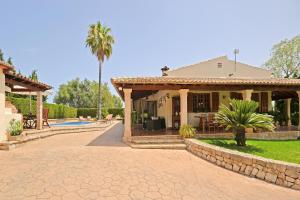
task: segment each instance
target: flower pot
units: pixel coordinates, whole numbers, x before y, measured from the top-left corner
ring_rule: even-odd
[[[21,141],[23,137],[23,135],[11,136],[13,135],[7,134],[7,140],[10,141]]]

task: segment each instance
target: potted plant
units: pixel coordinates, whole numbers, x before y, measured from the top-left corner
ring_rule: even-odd
[[[275,127],[273,123],[273,116],[267,114],[263,114],[255,113],[258,107],[258,103],[254,101],[248,101],[238,100],[232,99],[229,106],[221,105],[217,114],[215,118],[220,124],[224,126],[226,130],[232,129],[236,142],[238,146],[246,146],[246,142],[245,129],[248,128],[253,128],[254,130],[258,129],[264,129],[268,130],[273,131]]]
[[[9,122],[9,125],[7,137],[9,141],[17,141],[21,140],[21,134],[23,130],[23,127],[21,121],[20,121],[13,119]]]
[[[190,138],[194,137],[196,133],[196,129],[191,126],[192,125],[186,124],[184,126],[183,124],[180,128],[179,132],[180,136],[184,137],[185,138]]]

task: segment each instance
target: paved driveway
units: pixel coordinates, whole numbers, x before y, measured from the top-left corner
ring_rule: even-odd
[[[23,199],[66,199],[70,200],[83,199],[118,199],[122,200],[131,199],[195,199],[208,200],[220,199],[224,200],[243,199],[252,199],[293,200],[300,199],[300,192],[280,187],[234,173],[211,164],[183,150],[142,150],[132,149],[123,144],[120,140],[122,128],[122,124],[117,124],[109,131],[105,133],[95,132],[78,134],[60,135],[27,144],[24,146],[8,152],[0,151],[0,200]]]

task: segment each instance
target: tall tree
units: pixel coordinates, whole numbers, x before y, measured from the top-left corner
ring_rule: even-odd
[[[29,74],[29,78],[35,81],[39,81],[38,80],[37,70],[32,70],[32,72],[30,76]]]
[[[265,66],[269,69],[273,70],[274,76],[277,77],[294,78],[299,77],[300,73],[300,35],[299,35],[289,40],[287,39],[286,39],[277,44],[273,46],[270,59],[265,63]]]
[[[96,108],[98,103],[98,91],[99,84],[95,81],[90,81],[86,79],[82,81],[78,78],[69,81],[65,84],[59,85],[59,89],[54,98],[54,102],[58,104],[65,104],[73,107],[80,108]],[[102,96],[101,97],[102,106],[106,108],[122,108],[122,102],[120,98],[114,95],[112,95],[107,84],[106,83],[101,85]]]
[[[13,65],[12,60],[12,58],[10,56],[7,61],[8,64]]]
[[[88,37],[87,35],[86,43],[86,47],[89,47],[92,53],[92,54],[96,56],[99,62],[99,80],[98,84],[99,84],[98,90],[99,88],[98,95],[98,119],[101,119],[101,110],[102,104],[101,99],[101,83],[102,69],[102,65],[105,59],[109,59],[112,53],[112,46],[114,43],[114,39],[112,35],[111,34],[111,29],[105,26],[104,26],[99,22],[96,23],[89,26]]]
[[[4,55],[1,49],[0,50],[0,61],[4,61]]]

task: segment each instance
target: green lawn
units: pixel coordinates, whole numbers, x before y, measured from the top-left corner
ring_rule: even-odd
[[[236,144],[234,140],[215,139],[200,139],[200,141],[230,149],[239,151],[260,156],[277,160],[287,161],[288,162],[299,163],[300,165],[300,140],[296,141],[289,140],[283,141],[273,141],[251,140],[247,140],[247,146],[245,147],[240,147],[236,146]]]

